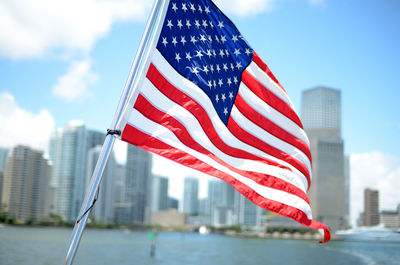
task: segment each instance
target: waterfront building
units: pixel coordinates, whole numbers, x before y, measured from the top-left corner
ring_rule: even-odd
[[[266,212],[266,210],[258,206],[252,202],[244,196],[240,194],[239,195],[239,224],[244,227],[249,228],[255,231],[264,231],[265,225],[265,220],[264,216]]]
[[[400,213],[397,211],[382,211],[380,214],[380,223],[381,223],[387,228],[397,229],[400,228]]]
[[[158,225],[163,227],[172,228],[180,228],[184,227],[187,221],[187,215],[184,213],[178,212],[178,210],[174,208],[165,210],[159,211],[157,211],[152,213],[152,225]]]
[[[133,145],[128,145],[127,153],[126,172],[125,184],[126,196],[125,206],[129,209],[127,214],[129,223],[133,224],[144,225],[150,224],[151,218],[151,205],[152,183],[152,175],[151,171],[152,165],[152,157],[150,153],[140,148]]]
[[[199,213],[199,200],[198,196],[199,186],[199,182],[197,178],[192,178],[188,177],[184,179],[184,184],[183,205],[183,212],[188,214],[189,216],[198,215]]]
[[[25,223],[29,221],[38,222],[49,216],[51,206],[52,208],[50,194],[51,166],[48,160],[43,157],[43,151],[32,149],[27,146],[18,145],[14,147],[10,156],[7,161],[2,195],[2,201],[6,206],[6,210],[10,217],[15,217],[16,221]]]
[[[115,201],[115,183],[114,179],[116,176],[116,170],[117,164],[115,160],[114,154],[112,153],[104,170],[101,184],[100,185],[96,202],[91,213],[91,217],[97,222],[105,224],[110,224],[114,223]],[[87,160],[86,188],[88,186],[89,182],[95,168],[96,164],[101,152],[102,146],[98,145],[89,150]]]
[[[5,170],[6,161],[9,153],[9,149],[1,147],[0,148],[0,171],[4,172]]]
[[[50,143],[50,160],[54,163],[52,178],[52,184],[55,190],[55,213],[61,216],[64,220],[71,221],[75,221],[78,216],[79,211],[83,202],[84,196],[86,189],[86,177],[87,155],[89,150],[97,145],[103,145],[105,134],[100,132],[88,131],[85,127],[83,121],[71,121],[66,127],[59,129],[51,136]]]
[[[172,197],[168,197],[168,209],[177,209],[178,211],[179,207],[179,200],[177,199]]]
[[[313,214],[313,219],[325,224],[330,228],[332,232],[347,228],[349,219],[348,210],[349,189],[348,187],[349,179],[346,180],[344,149],[344,142],[341,136],[341,93],[339,90],[323,87],[317,87],[303,92],[302,97],[302,109],[301,116],[304,127],[310,141],[311,152],[312,156],[312,184],[308,193]]]
[[[165,210],[169,208],[168,201],[168,197],[169,179],[165,177],[158,176],[154,176],[153,179],[153,187],[152,198],[151,203],[152,201],[152,212],[160,211]]]
[[[375,226],[379,224],[380,223],[379,204],[379,191],[377,190],[373,190],[368,188],[364,190],[364,225],[367,226]]]

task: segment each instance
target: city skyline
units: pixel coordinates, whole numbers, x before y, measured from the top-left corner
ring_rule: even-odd
[[[399,68],[400,55],[396,47],[399,37],[395,30],[400,24],[396,11],[400,9],[398,2],[360,1],[282,1],[263,1],[258,6],[251,1],[245,9],[235,1],[229,6],[228,1],[216,1],[228,14],[243,34],[266,61],[285,88],[299,113],[301,91],[320,85],[340,89],[343,94],[342,136],[345,141],[345,153],[350,155],[352,191],[351,204],[353,220],[362,209],[362,189],[368,186],[380,190],[382,209],[394,209],[400,198],[396,191],[400,188],[397,180],[400,176],[400,129],[399,106],[396,102],[400,95],[397,87],[400,82],[397,72]],[[81,21],[79,30],[64,15],[56,19],[58,10],[77,10],[72,2],[61,8],[42,7],[40,0],[33,9],[27,2],[26,24],[12,15],[26,9],[19,8],[14,12],[4,3],[0,4],[0,9],[10,15],[1,17],[2,24],[9,26],[1,28],[4,38],[0,39],[0,145],[9,148],[18,143],[25,144],[48,151],[48,140],[54,129],[63,127],[71,120],[84,120],[90,128],[105,131],[110,122],[119,98],[151,4],[132,1],[132,6],[109,5],[105,10],[93,3],[89,7],[107,14],[100,19],[94,12],[90,12],[91,21],[99,22],[94,26],[84,22],[88,17],[77,14],[74,19]],[[191,173],[177,166],[177,175],[171,178],[170,187],[183,186],[182,177]],[[158,157],[154,162],[153,173],[160,173],[172,165]],[[48,11],[55,15],[40,20],[49,32],[42,34],[40,24],[38,28],[31,27],[41,14]],[[207,177],[199,182],[201,196],[206,194],[201,192]],[[259,25],[264,25],[265,34],[261,34]],[[71,41],[79,38],[79,43]]]

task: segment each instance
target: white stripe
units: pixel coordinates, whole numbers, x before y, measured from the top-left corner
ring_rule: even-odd
[[[297,159],[303,163],[307,167],[309,172],[311,172],[311,166],[310,162],[308,158],[302,151],[286,142],[274,136],[258,126],[248,119],[239,111],[235,105],[233,105],[231,113],[231,117],[241,128],[245,130],[249,133],[279,150]]]
[[[262,84],[271,92],[285,102],[294,110],[294,106],[291,101],[287,94],[283,91],[281,87],[274,82],[261,68],[259,68],[257,64],[252,61],[249,65],[245,70],[249,73]]]
[[[158,69],[162,69],[163,76],[175,87],[192,98],[196,100],[196,102],[200,104],[207,113],[211,120],[216,132],[222,140],[228,145],[248,152],[290,168],[294,172],[301,174],[298,170],[288,163],[272,156],[239,140],[229,131],[216,112],[211,101],[204,91],[199,88],[195,84],[183,77],[178,73],[170,65],[157,50],[155,50],[152,59],[153,64]]]
[[[247,159],[240,159],[226,154],[215,146],[206,135],[197,119],[188,111],[184,108],[171,101],[171,100],[159,91],[150,81],[146,79],[141,89],[141,95],[147,99],[154,107],[163,112],[168,114],[176,119],[184,126],[195,141],[226,163],[238,169],[271,175],[281,179],[299,188],[305,192],[307,191],[307,181],[303,178],[288,170]]]
[[[134,124],[128,123],[132,126],[143,132],[156,138],[165,143],[189,154],[203,162],[219,170],[228,174],[237,180],[246,185],[263,197],[294,207],[304,212],[310,220],[311,218],[312,220],[311,209],[307,202],[300,198],[292,194],[282,191],[266,187],[258,184],[252,180],[234,172],[223,166],[207,156],[188,148],[179,141],[173,133],[164,127],[148,119],[141,114],[137,110],[133,109],[130,116],[129,121],[134,121]]]
[[[238,93],[246,102],[249,106],[268,119],[283,129],[297,138],[301,140],[309,146],[310,146],[309,140],[306,134],[303,129],[290,119],[269,105],[261,99],[255,94],[243,83],[241,83]]]

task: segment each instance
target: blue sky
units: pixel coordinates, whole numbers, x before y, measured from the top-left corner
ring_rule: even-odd
[[[266,62],[285,88],[299,112],[302,91],[319,85],[340,89],[342,93],[342,135],[345,141],[345,152],[351,155],[352,199],[353,217],[361,209],[362,189],[367,186],[379,188],[381,192],[381,207],[391,209],[400,202],[400,197],[395,191],[400,189],[399,183],[400,173],[400,89],[400,48],[400,2],[395,0],[271,0],[227,1],[215,1],[233,21],[254,49]],[[63,127],[71,120],[84,120],[88,128],[104,131],[109,126],[123,88],[144,27],[151,3],[136,0],[100,1],[60,1],[38,0],[33,4],[26,0],[0,2],[0,120],[0,145],[9,147],[17,143],[25,143],[46,150],[50,132],[56,128]],[[159,161],[155,173],[161,173],[164,161]],[[175,181],[175,186],[181,187],[181,179]],[[181,177],[189,173],[181,169]]]

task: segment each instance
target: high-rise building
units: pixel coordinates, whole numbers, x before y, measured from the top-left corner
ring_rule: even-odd
[[[169,208],[168,203],[168,194],[169,182],[168,178],[163,177],[159,176],[153,176],[153,180],[152,199],[152,211],[154,212],[168,209]]]
[[[230,226],[234,225],[238,223],[238,213],[237,202],[236,198],[239,194],[231,185],[223,181],[217,180],[211,180],[208,184],[208,190],[210,213],[210,224],[217,227]]]
[[[245,227],[252,228],[253,230],[260,231],[264,229],[264,220],[263,216],[265,215],[266,211],[266,210],[258,206],[252,202],[244,196],[240,194],[239,195],[239,224]]]
[[[339,90],[323,87],[318,87],[303,92],[302,97],[302,121],[310,142],[312,158],[312,184],[309,193],[310,202],[314,219],[327,225],[333,232],[348,227],[348,209],[347,211],[348,189],[346,186],[344,150],[344,143],[341,137],[341,93]]]
[[[26,146],[18,145],[12,150],[12,154],[7,161],[2,196],[2,201],[5,205],[9,216],[14,216],[18,222],[25,222],[30,221],[37,222],[48,217],[51,206],[51,200],[49,200],[50,190],[51,168],[48,160],[43,157],[43,152]]]
[[[198,215],[199,211],[199,200],[198,196],[199,186],[199,182],[197,178],[192,178],[188,177],[184,179],[184,184],[183,205],[183,212],[188,214],[190,216]]]
[[[130,205],[128,214],[130,222],[134,224],[150,224],[151,214],[152,175],[151,171],[152,167],[152,157],[150,153],[138,147],[132,145],[128,145],[127,153],[126,172],[126,203]]]
[[[168,209],[177,209],[178,211],[179,207],[179,200],[177,199],[172,197],[168,197]]]
[[[380,223],[379,202],[379,190],[365,189],[364,192],[364,225],[367,226],[374,226],[379,224]]]
[[[71,221],[75,221],[82,205],[86,188],[86,170],[88,150],[98,145],[102,145],[105,138],[105,134],[100,132],[88,131],[82,121],[71,121],[65,128],[57,130],[52,136],[50,140],[50,159],[54,162],[52,184],[55,189],[55,213],[61,216],[64,220]]]
[[[0,170],[0,214],[2,209],[1,206],[2,208],[2,194],[3,186],[4,174],[2,170]]]
[[[96,222],[100,222],[104,224],[110,224],[114,223],[114,216],[115,194],[115,183],[114,178],[116,175],[116,170],[117,164],[112,153],[104,170],[103,175],[102,181],[99,188],[97,201],[92,211],[91,210],[91,215],[95,220]],[[86,186],[87,187],[96,165],[98,159],[100,155],[102,147],[101,145],[97,145],[97,146],[90,149],[88,153],[87,163]]]
[[[9,153],[9,149],[0,147],[0,171],[3,171],[4,173],[5,169],[6,161]]]

